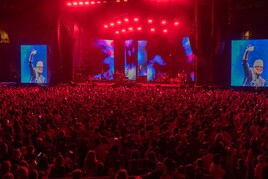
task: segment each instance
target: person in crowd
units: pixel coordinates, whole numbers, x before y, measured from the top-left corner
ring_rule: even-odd
[[[122,170],[119,170],[115,176],[115,179],[128,179],[128,174],[126,170],[124,169],[120,169]]]
[[[255,166],[254,173],[254,179],[262,179],[263,173],[264,173],[263,171],[265,167],[268,167],[268,162],[266,158],[267,157],[262,156],[264,155],[259,155],[257,159],[258,160],[258,164]]]
[[[210,170],[209,176],[214,179],[221,179],[223,178],[225,174],[225,170],[222,168],[221,161],[222,160],[220,154],[215,154],[213,158],[213,161],[211,165]]]
[[[0,166],[0,178],[8,178],[13,179],[14,177],[13,173],[11,173],[11,165],[10,161],[7,160],[3,162]]]
[[[97,171],[99,163],[97,159],[96,160],[96,155],[95,151],[89,150],[85,159],[84,168],[84,172],[86,176],[92,176],[90,177],[97,176]]]

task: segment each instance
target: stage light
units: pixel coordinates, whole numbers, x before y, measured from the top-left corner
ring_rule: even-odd
[[[108,24],[107,26],[105,23],[104,28],[108,28]]]
[[[114,26],[114,23],[110,23],[110,26]]]
[[[108,1],[104,0],[106,1],[97,0],[93,1],[85,0],[75,0],[77,1],[67,2],[66,5],[69,6],[76,6],[80,5],[78,6],[88,5],[92,5],[105,3]]]
[[[115,31],[115,34],[119,34],[119,31]]]
[[[152,19],[148,19],[148,23],[152,23],[154,21]]]
[[[128,28],[129,31],[133,31],[133,28],[131,27]]]
[[[137,22],[138,22],[138,18],[134,18],[134,21]]]
[[[124,2],[127,2],[129,0],[124,0]]]
[[[116,0],[117,3],[120,3],[120,0]]]
[[[123,34],[125,32],[127,31],[124,29],[122,29]]]
[[[166,33],[169,31],[166,29],[164,29],[163,32]]]
[[[164,19],[161,23],[163,24],[161,25],[165,25],[166,23],[166,21]]]
[[[179,1],[182,1],[183,3],[183,0],[146,0],[147,1],[151,2],[149,1],[153,2],[162,3],[175,3]]]
[[[151,28],[150,30],[151,32],[155,32],[155,28]]]
[[[138,27],[137,30],[140,31],[143,29],[140,27]]]
[[[117,24],[121,24],[121,21],[117,21]]]
[[[176,21],[174,24],[176,26],[180,25],[178,24],[180,23]]]
[[[127,22],[130,20],[127,18],[125,18],[124,21]]]

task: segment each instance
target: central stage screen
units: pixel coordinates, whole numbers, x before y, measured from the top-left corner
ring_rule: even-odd
[[[91,77],[103,80],[112,80],[115,78],[113,77],[114,71],[114,40],[109,40],[99,39],[93,43],[93,48],[94,46],[92,57],[89,61],[90,61],[90,72],[89,74]]]
[[[150,81],[164,83],[189,84],[193,84],[194,80],[194,57],[193,52],[191,48],[189,37],[185,37],[180,40],[182,41],[176,39],[158,38],[148,42],[148,57],[147,76],[147,80]]]
[[[137,60],[137,56],[136,41],[132,40],[126,40],[125,43],[124,50],[125,68],[125,76],[130,80],[136,80]]]
[[[146,77],[147,75],[147,41],[144,41],[140,40],[142,41],[138,41],[138,72],[138,76],[142,77]]]
[[[231,70],[231,86],[244,86],[263,87],[267,86],[268,74],[267,66],[268,62],[268,40],[232,40],[232,47]]]
[[[116,54],[117,60],[114,56],[114,40],[94,40],[92,45],[88,51],[88,58],[86,58],[86,68],[90,77],[107,80],[118,80],[114,71],[118,72],[121,80],[126,79],[139,82],[148,82],[173,83],[180,84],[193,83],[194,79],[194,58],[189,39],[188,37],[177,39],[170,39],[163,37],[159,37],[149,40],[131,39],[122,41],[123,43],[117,43],[116,50],[117,56]]]

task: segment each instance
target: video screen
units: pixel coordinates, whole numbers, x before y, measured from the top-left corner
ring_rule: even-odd
[[[47,46],[45,45],[21,45],[21,83],[28,83],[45,84],[48,82],[47,71],[48,70],[47,65]]]
[[[192,82],[194,82],[194,76],[195,78],[194,73],[194,53],[193,53],[190,41],[190,38],[188,37],[184,37],[182,40],[182,45],[184,49],[187,59],[187,64],[189,65],[186,65],[191,67],[189,68],[188,69],[187,73],[189,73],[189,77],[188,80]],[[187,78],[186,79],[187,81]]]
[[[153,41],[149,41],[147,47],[148,45],[148,55],[147,76],[148,81],[164,83],[183,84],[193,84],[194,80],[194,55],[191,46],[190,42],[189,37],[184,37],[179,41],[176,39],[158,39],[156,37]]]
[[[163,68],[167,65],[165,60],[160,55],[156,55],[150,60],[149,60],[147,68],[147,80],[150,81],[158,81],[156,80],[160,81],[163,77],[164,73],[163,71]]]
[[[136,41],[132,40],[126,40],[125,43],[124,51],[125,67],[125,76],[130,80],[136,80],[137,66],[137,54],[136,45]]]
[[[89,75],[93,78],[95,78],[103,80],[113,80],[114,78],[113,76],[114,72],[114,40],[106,40],[100,39],[96,41],[95,41],[92,46],[92,51],[94,51],[93,55],[92,53],[92,58],[89,59],[90,63],[89,61],[90,70],[89,68],[90,73]]]
[[[147,76],[147,41],[138,41],[138,76]]]
[[[231,70],[231,86],[246,86],[259,87],[263,87],[267,86],[268,74],[267,66],[268,62],[268,40],[232,40],[232,47]]]

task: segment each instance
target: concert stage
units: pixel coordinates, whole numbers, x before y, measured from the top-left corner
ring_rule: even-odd
[[[133,81],[109,81],[101,82],[97,81],[99,82],[91,82],[79,83],[63,84],[60,85],[64,85],[81,86],[105,86],[118,87],[122,86],[127,87],[139,87],[160,88],[160,87],[167,88],[176,88],[193,87],[193,85],[185,84],[179,84],[161,83],[156,83],[152,82],[144,83]]]

